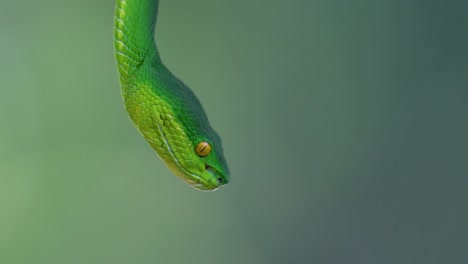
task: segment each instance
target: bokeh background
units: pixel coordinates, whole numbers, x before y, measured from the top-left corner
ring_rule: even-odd
[[[468,64],[468,1],[378,0],[337,1],[323,0],[191,0],[161,1],[156,37],[160,51],[167,66],[191,87],[201,100],[213,125],[222,136],[225,152],[232,174],[232,183],[213,193],[199,192],[187,186],[170,173],[131,124],[123,108],[113,52],[113,25],[114,1],[80,0],[0,1],[0,264],[170,263],[468,263]]]

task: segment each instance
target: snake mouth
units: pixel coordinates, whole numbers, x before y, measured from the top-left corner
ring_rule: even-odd
[[[192,175],[196,181],[189,185],[197,189],[207,191],[213,191],[227,184],[229,180],[228,179],[227,177],[214,168],[206,164],[205,165],[205,169],[201,174],[197,175],[192,174]]]
[[[189,186],[202,191],[214,191],[227,183],[214,168],[207,165],[205,165],[205,170],[200,173],[191,173],[189,172],[177,174],[181,179],[189,184]],[[186,177],[187,174],[192,177]]]
[[[204,188],[207,188],[211,190],[215,190],[224,185],[225,181],[218,171],[214,168],[206,164],[205,165],[205,171],[202,172],[199,179],[204,183]]]
[[[205,167],[206,171],[207,171],[211,174],[213,178],[215,178],[218,185],[221,186],[225,183],[223,183],[223,178],[221,177],[220,176],[218,172],[212,167],[208,165],[205,165]]]

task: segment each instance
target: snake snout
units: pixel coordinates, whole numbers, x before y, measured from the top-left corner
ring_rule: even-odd
[[[212,184],[217,187],[220,187],[228,183],[229,182],[228,177],[227,177],[218,171],[214,168],[208,165],[205,165],[206,172],[209,176],[209,179],[205,179],[207,180]]]

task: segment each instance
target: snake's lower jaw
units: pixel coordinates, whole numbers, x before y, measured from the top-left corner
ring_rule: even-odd
[[[227,177],[222,175],[214,169],[211,167],[207,166],[205,171],[203,171],[199,177],[197,182],[189,184],[193,187],[200,190],[208,191],[212,191],[216,190],[229,182]]]

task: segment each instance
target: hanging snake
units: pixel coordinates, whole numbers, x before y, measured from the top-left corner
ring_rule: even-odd
[[[158,8],[158,0],[117,0],[114,27],[114,45],[121,90],[126,110],[133,124],[172,172],[194,188],[202,190],[215,190],[229,182],[229,171],[223,153],[220,137],[211,126],[201,104],[193,92],[164,65],[157,49],[154,37],[154,33]]]

